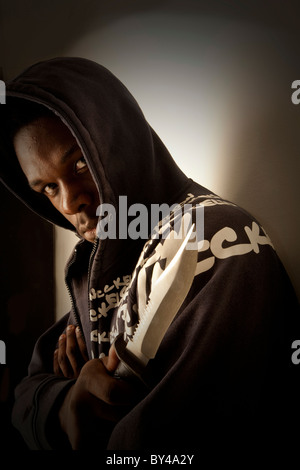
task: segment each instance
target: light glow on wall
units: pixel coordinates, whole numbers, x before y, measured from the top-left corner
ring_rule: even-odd
[[[300,171],[298,153],[300,142],[298,128],[299,121],[290,100],[290,89],[292,61],[286,49],[284,33],[249,22],[215,16],[166,14],[153,10],[152,12],[133,14],[123,17],[98,28],[96,19],[90,28],[90,32],[63,51],[62,55],[81,56],[95,60],[108,68],[125,84],[140,104],[146,118],[167,146],[176,161],[185,173],[204,186],[250,211],[263,223],[279,252],[294,282],[300,290],[300,263],[295,263],[295,251],[299,254],[297,237],[300,225],[298,206],[299,197],[297,179]],[[276,186],[282,188],[282,199],[274,204]],[[60,263],[56,269],[63,269]]]

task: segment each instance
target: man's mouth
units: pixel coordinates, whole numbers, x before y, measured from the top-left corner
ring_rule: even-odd
[[[94,242],[96,238],[96,233],[97,225],[95,224],[91,225],[89,225],[84,227],[80,230],[80,234],[88,241]]]

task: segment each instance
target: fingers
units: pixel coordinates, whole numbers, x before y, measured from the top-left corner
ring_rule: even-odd
[[[58,345],[58,349],[54,352],[56,359],[57,357],[57,362],[56,371],[58,366],[59,371],[58,375],[61,375],[68,378],[73,378],[74,372],[71,365],[67,355],[67,338],[66,334],[62,334],[59,338]]]
[[[80,380],[82,380],[90,393],[100,400],[109,405],[127,405],[134,402],[136,399],[136,394],[134,389],[128,382],[115,378],[109,374],[102,360],[94,359],[86,363],[81,372],[80,376]]]
[[[82,366],[82,360],[81,360],[79,347],[77,343],[77,340],[75,332],[75,328],[72,324],[67,327],[66,336],[66,355],[71,366],[72,371],[73,373],[73,377],[78,377],[79,374]]]
[[[109,373],[102,360],[97,359],[93,359],[86,362],[82,368],[78,378],[68,391],[59,412],[59,420],[64,431],[68,437],[73,449],[79,449],[84,447],[87,441],[89,445],[91,441],[91,436],[99,436],[99,430],[105,429],[105,435],[107,428],[111,429],[114,424],[124,417],[137,402],[140,398],[140,394],[128,383],[120,379],[116,379]],[[110,367],[114,368],[115,352],[114,348],[109,352],[108,362],[111,361]],[[58,350],[57,357],[60,355]]]
[[[77,326],[75,330],[76,338],[80,353],[85,363],[86,362],[88,361],[88,356],[86,346],[86,344],[82,335],[80,328]]]
[[[58,361],[58,350],[57,348],[54,352],[53,362],[53,366],[54,374],[60,376],[64,375],[63,374],[60,368]]]
[[[88,357],[84,340],[78,327],[75,329],[74,325],[69,325],[66,330],[66,334],[62,334],[59,338],[58,344],[58,348],[54,351],[53,366],[54,373],[57,375],[69,378],[77,378],[83,365],[88,359]]]

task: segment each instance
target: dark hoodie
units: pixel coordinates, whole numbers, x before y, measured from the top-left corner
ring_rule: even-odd
[[[299,336],[299,314],[297,300],[286,274],[266,233],[254,218],[235,205],[222,199],[186,177],[178,167],[161,141],[146,121],[137,103],[125,87],[107,70],[94,62],[77,58],[58,58],[36,64],[7,84],[7,105],[1,107],[1,180],[14,194],[39,215],[57,225],[73,230],[68,221],[45,199],[31,190],[18,164],[7,127],[6,109],[20,99],[35,101],[48,107],[60,117],[77,139],[99,191],[100,203],[111,203],[119,214],[119,196],[126,195],[128,207],[136,203],[144,204],[150,212],[151,204],[191,203],[193,207],[204,206],[204,242],[199,245],[198,262],[193,284],[185,301],[168,330],[154,359],[149,362],[147,371],[150,387],[143,398],[103,439],[105,424],[99,422],[99,447],[101,438],[108,449],[195,450],[204,451],[209,443],[215,445],[232,442],[256,447],[269,436],[282,438],[289,424],[295,366],[291,363],[291,342]],[[90,358],[106,355],[114,338],[121,332],[130,337],[148,298],[158,263],[162,272],[175,254],[168,240],[132,240],[128,238],[99,240],[94,245],[84,240],[79,241],[66,267],[66,280],[72,299],[72,310],[39,339],[34,350],[27,376],[16,389],[16,400],[13,412],[13,421],[31,449],[68,448],[68,442],[60,440],[55,416],[66,391],[75,381],[55,376],[52,370],[52,357],[59,336],[69,323],[78,324],[84,334]]]

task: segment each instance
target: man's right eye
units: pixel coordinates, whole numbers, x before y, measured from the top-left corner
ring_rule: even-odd
[[[42,193],[48,196],[54,196],[57,188],[57,185],[54,183],[50,183],[43,187]]]

